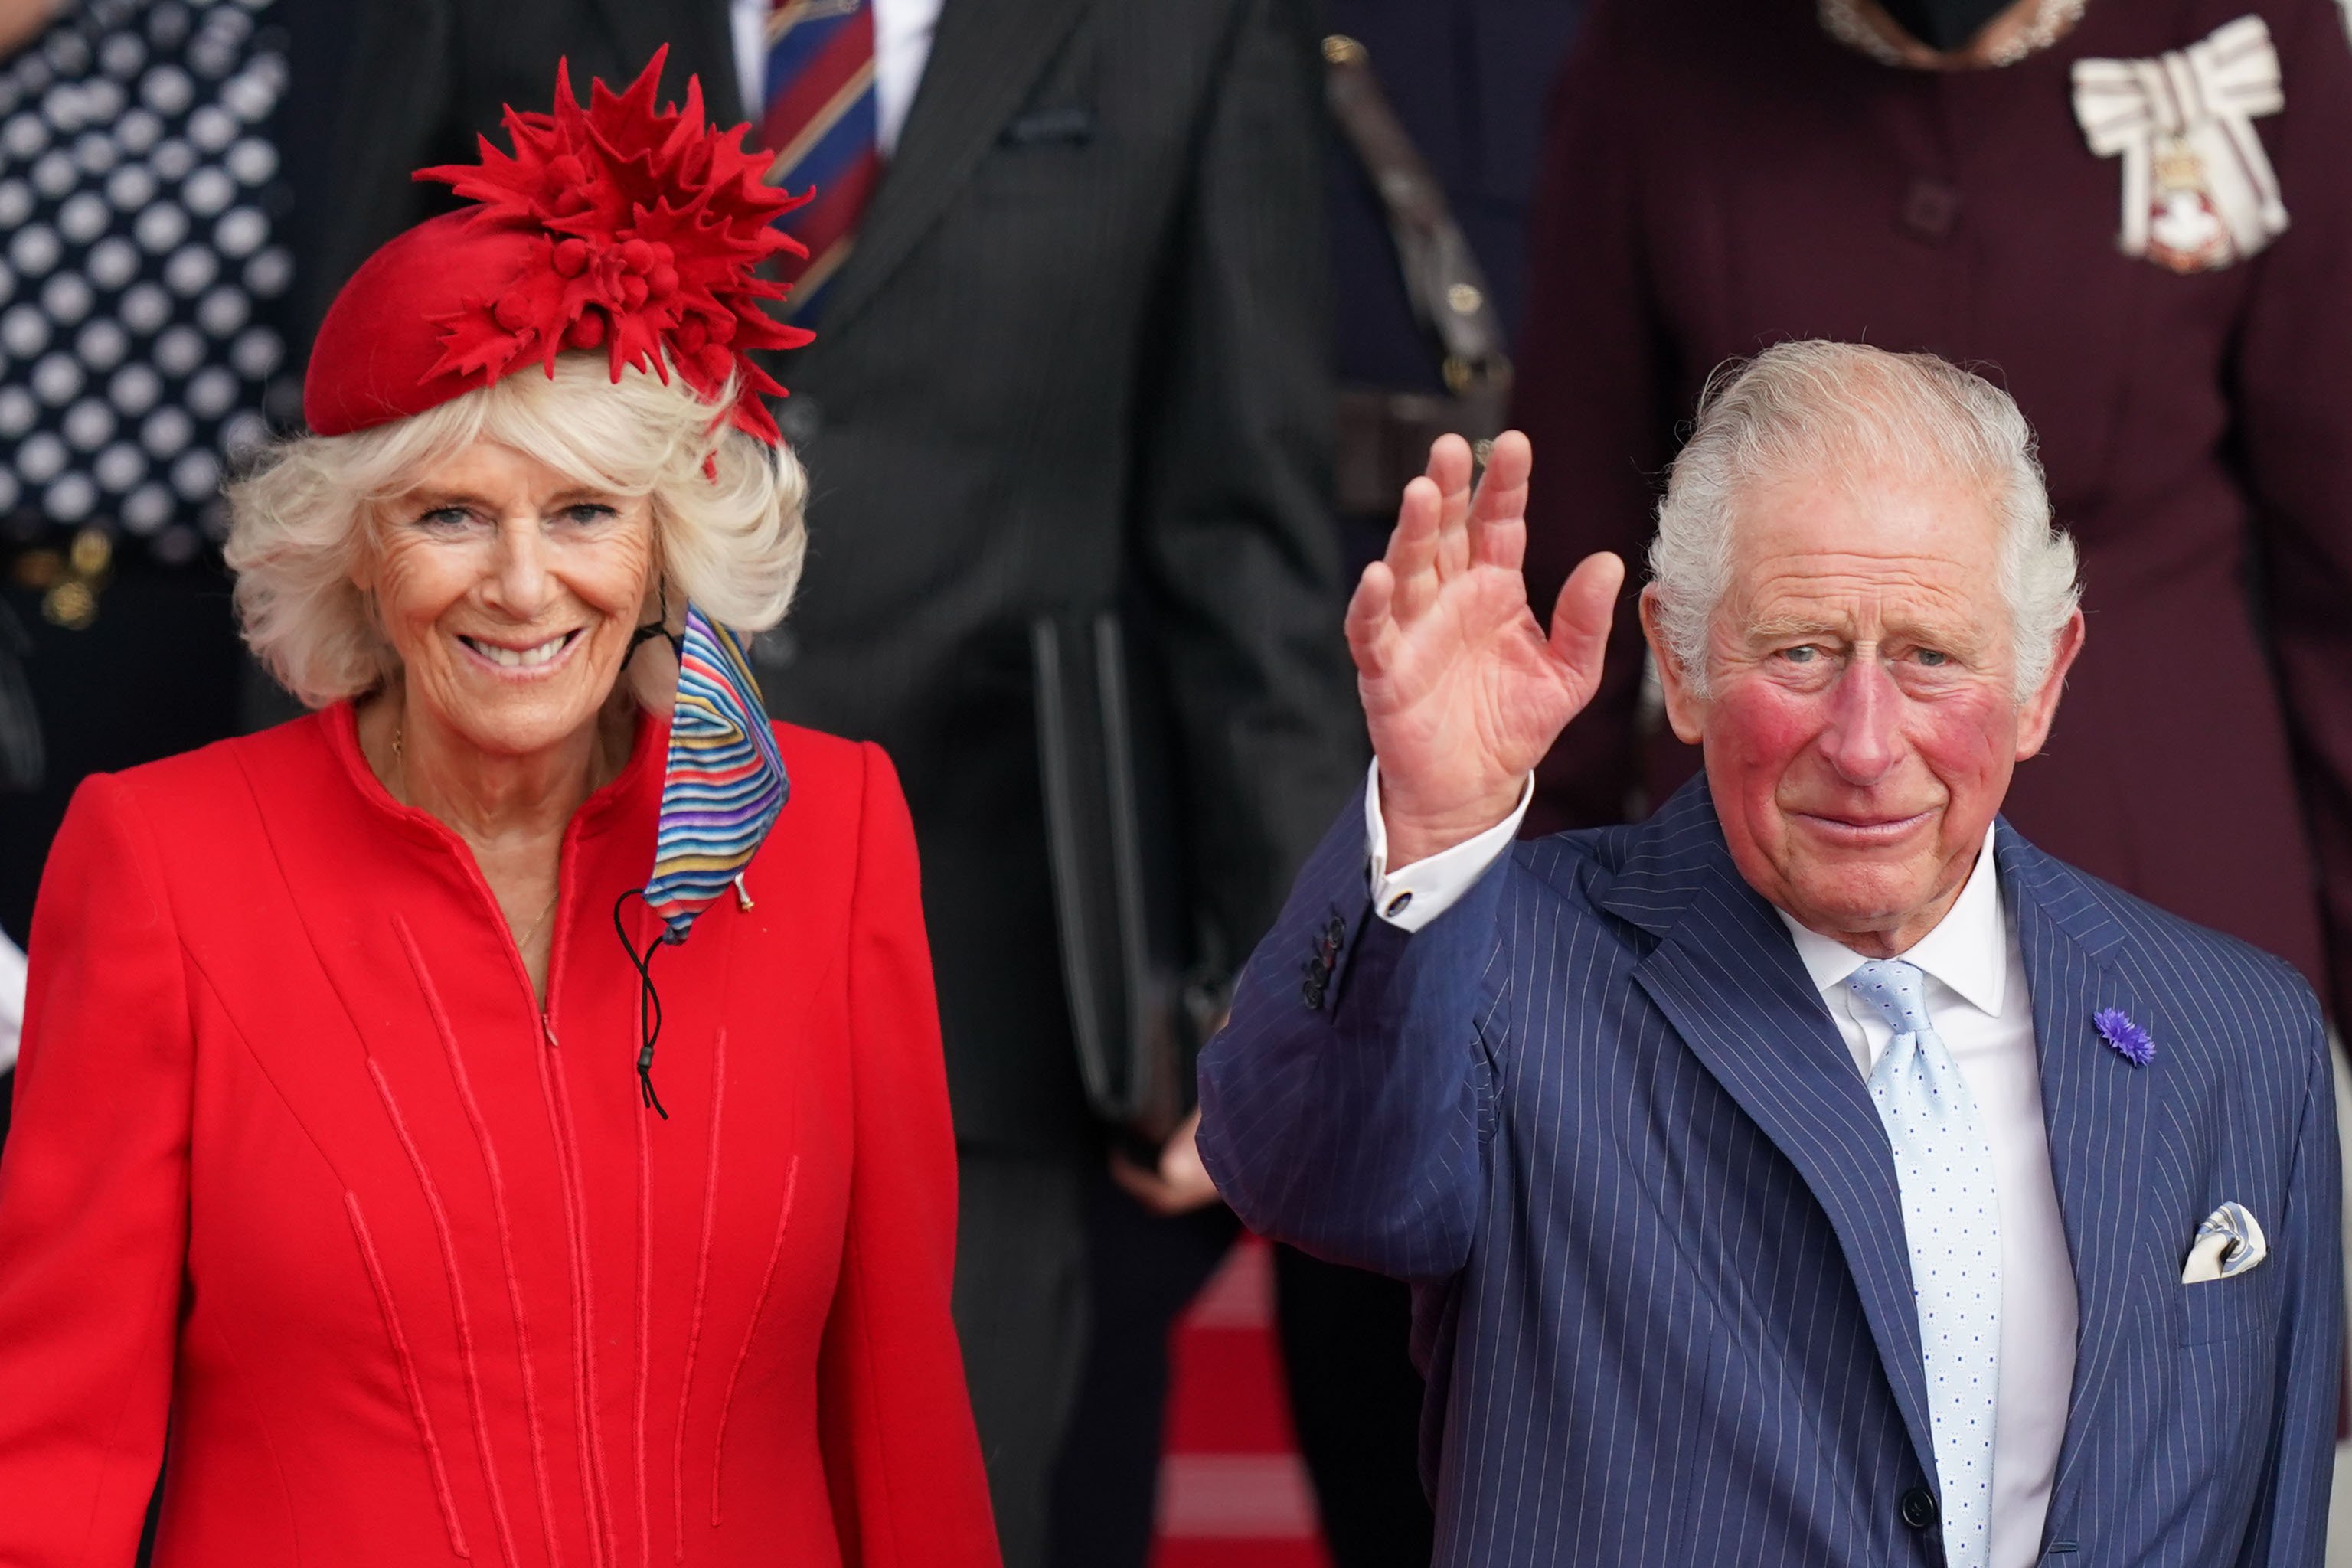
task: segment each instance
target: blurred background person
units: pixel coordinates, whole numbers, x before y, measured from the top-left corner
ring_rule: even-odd
[[[1150,1527],[1168,1327],[1213,1267],[1233,1223],[1220,1213],[1161,1221],[1108,1183],[1107,1145],[1147,1175],[1162,1173],[1152,1145],[1190,1106],[1191,1051],[1221,1012],[1230,973],[1269,921],[1326,809],[1352,787],[1360,753],[1336,645],[1342,593],[1328,512],[1328,314],[1321,258],[1318,31],[1294,0],[946,0],[902,126],[892,134],[894,6],[875,9],[874,188],[814,262],[815,343],[799,356],[786,429],[813,474],[813,556],[803,617],[762,668],[778,710],[881,741],[903,764],[920,841],[964,1167],[959,1314],[1009,1563],[1060,1560],[1098,1564]],[[863,132],[798,118],[824,95],[771,68],[767,135],[788,159],[861,158]],[[1125,1359],[1141,1387],[1067,1437],[1087,1365]],[[1086,1493],[1123,1508],[1052,1518],[1052,1470],[1065,1441],[1097,1479]],[[1179,1131],[1165,1169],[1187,1163],[1191,1134]]]
[[[666,100],[682,99],[688,77],[699,77],[713,121],[730,126],[754,117],[743,110],[726,0],[691,0],[657,5],[588,0],[278,0],[306,6],[294,38],[299,73],[295,91],[333,177],[301,203],[309,227],[294,320],[314,327],[344,280],[388,237],[456,205],[446,188],[410,178],[417,166],[474,158],[478,134],[496,132],[507,106],[526,107],[545,99],[547,78],[558,60],[568,60],[574,83],[633,80],[658,47],[670,47],[661,85]],[[314,27],[310,6],[332,7]]]
[[[0,931],[23,942],[50,839],[79,780],[227,736],[239,721],[239,644],[218,551],[223,463],[266,435],[269,415],[291,409],[281,309],[295,269],[283,233],[286,190],[278,142],[288,79],[287,34],[270,0],[0,0]],[[0,1134],[12,1086],[0,1069]]]
[[[11,611],[0,607],[0,791],[17,793],[37,787],[43,770],[38,725],[21,661],[28,643]],[[13,1099],[13,1075],[22,1019],[26,963],[23,952],[5,931],[0,930],[0,1145],[5,1145]]]
[[[1449,431],[1482,442],[1499,433],[1511,378],[1507,348],[1525,302],[1525,227],[1540,160],[1546,97],[1584,7],[1574,0],[1331,0],[1325,47],[1332,126],[1327,168],[1339,405],[1335,492],[1351,574],[1381,551],[1404,485],[1425,470],[1433,440]],[[1299,1441],[1336,1568],[1423,1568],[1431,1555],[1434,1521],[1416,1468],[1423,1385],[1410,1359],[1412,1297],[1405,1285],[1278,1247],[1275,1260],[1282,1360]]]
[[[2342,373],[2352,353],[2352,51],[2335,0],[2191,0],[2161,7],[2107,0],[1596,0],[1561,81],[1530,259],[1533,289],[1519,356],[1518,416],[1544,458],[1528,549],[1530,590],[1542,602],[1582,553],[1607,548],[1638,559],[1676,421],[1711,365],[1784,338],[1823,335],[1981,365],[2011,392],[2037,429],[2058,515],[2081,544],[2094,635],[2043,761],[2021,778],[2004,810],[2035,843],[2162,906],[2290,959],[2342,1016],[2352,1000],[2352,392]],[[1629,601],[1622,609],[1602,694],[1544,767],[1529,831],[1636,817],[1696,767],[1697,752],[1643,726],[1642,658]]]
[[[698,72],[716,119],[751,121],[785,188],[820,192],[793,226],[815,254],[797,279],[795,320],[820,335],[794,356],[779,422],[811,476],[811,562],[793,626],[756,647],[762,687],[779,716],[883,743],[905,777],[919,844],[962,1163],[957,1315],[1008,1563],[1045,1562],[1051,1481],[1090,1344],[1163,1359],[1167,1329],[1233,1235],[1221,1212],[1163,1222],[1110,1184],[1112,1146],[1148,1184],[1190,1104],[1191,1053],[1220,1012],[1228,973],[1272,919],[1288,879],[1360,770],[1329,510],[1328,307],[1320,212],[1319,33],[1300,0],[698,0],[654,8],[582,0],[379,0],[352,16],[353,83],[331,138],[352,184],[323,228],[315,300],[377,240],[437,199],[405,184],[413,164],[462,155],[502,100],[530,101],[551,61],[625,75],[667,42],[667,91]],[[1160,1412],[1140,1395],[1108,1411],[1125,1510],[1118,1527],[1148,1531]],[[1089,1311],[1093,1256],[1125,1282]]]
[[[280,143],[289,115],[288,14],[313,10],[322,0],[6,0],[0,4],[0,931],[23,941],[48,844],[74,787],[87,773],[126,766],[233,732],[239,716],[239,651],[216,547],[223,465],[289,410],[297,384],[284,363],[294,256],[286,216],[292,185]],[[0,1140],[7,1131],[13,1078],[0,1060]],[[0,973],[0,1008],[18,1005],[19,974]]]
[[[0,935],[0,1142],[4,1143],[9,1124],[13,1098],[13,1076],[22,1024],[26,963],[22,950],[5,937]]]

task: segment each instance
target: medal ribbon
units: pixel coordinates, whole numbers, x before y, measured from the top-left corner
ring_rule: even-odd
[[[2212,265],[2252,256],[2287,227],[2288,217],[2276,175],[2252,122],[2284,108],[2280,67],[2267,25],[2260,16],[2247,15],[2224,25],[2199,42],[2149,59],[2080,59],[2073,66],[2074,111],[2094,153],[2123,160],[2124,189],[2119,248],[2137,258],[2149,255],[2156,153],[2160,142],[2175,141],[2201,164],[2204,194],[2231,237],[2232,249]]]

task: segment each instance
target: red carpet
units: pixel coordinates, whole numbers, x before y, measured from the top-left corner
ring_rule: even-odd
[[[1278,1348],[1273,1330],[1271,1256],[1263,1243],[1244,1237],[1177,1331],[1172,1347],[1173,1374],[1154,1568],[1329,1568],[1307,1476],[1297,1454],[1282,1386]]]

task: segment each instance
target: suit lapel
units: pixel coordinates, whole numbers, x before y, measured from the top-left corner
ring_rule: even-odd
[[[1935,1475],[1925,1371],[1897,1184],[1889,1143],[1863,1080],[1775,912],[1740,878],[1725,847],[1704,787],[1695,782],[1652,821],[1672,849],[1652,861],[1637,855],[1599,900],[1603,907],[1663,936],[1658,945],[1636,968],[1633,975],[1708,1070],[1795,1167],[1829,1218],[1839,1241],[1923,1474]]]
[[[625,63],[625,79],[611,85],[619,89],[666,43],[672,48],[661,95],[665,101],[682,100],[688,74],[700,76],[709,121],[727,128],[752,118],[740,100],[728,0],[677,0],[667,5],[649,5],[644,0],[594,0]],[[575,79],[575,86],[583,89],[587,83]]]
[[[2164,1215],[2147,1199],[2147,1155],[2166,1062],[2161,1051],[2147,1068],[2135,1067],[2103,1040],[2091,1020],[2099,1008],[2119,1008],[2163,1040],[2166,1022],[2129,991],[2112,956],[2124,933],[2073,872],[2019,838],[2003,824],[1996,851],[2004,895],[2016,923],[2032,998],[2053,1173],[2076,1277],[2080,1325],[2069,1416],[2058,1467],[2051,1517],[2058,1517],[2083,1456],[2097,1443],[2119,1371],[2137,1353],[2133,1342],[2158,1327]]]
[[[933,225],[1030,91],[1039,72],[1052,59],[1091,0],[951,0],[944,5],[920,85],[896,151],[861,221],[853,250],[830,285],[821,322],[830,332],[837,332],[873,296]]]

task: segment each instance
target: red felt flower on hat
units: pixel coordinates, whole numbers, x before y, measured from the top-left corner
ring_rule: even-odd
[[[481,205],[462,216],[471,226],[528,234],[521,269],[509,285],[430,318],[442,353],[426,377],[459,376],[486,385],[530,363],[551,363],[565,349],[607,350],[615,381],[625,364],[667,375],[665,360],[699,394],[715,400],[732,374],[741,376],[731,422],[772,445],[782,438],[762,397],[785,391],[750,357],[754,351],[801,347],[814,334],[769,317],[762,302],[784,298],[786,286],[757,275],[761,261],[782,250],[805,258],[806,248],[774,225],[814,194],[791,196],[763,182],[770,158],[741,147],[744,125],[722,132],[709,125],[698,79],[689,79],[685,106],[656,109],[655,95],[667,51],[665,46],[623,94],[594,81],[588,109],[576,103],[566,63],[560,65],[552,114],[506,110],[511,154],[480,138],[481,163],[419,169],[415,178],[441,181]]]

